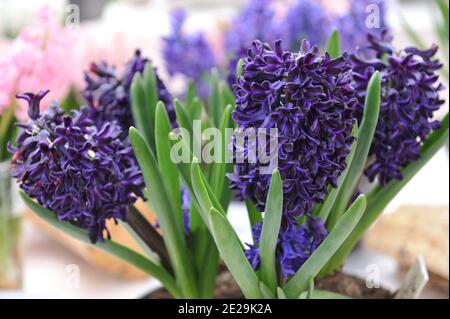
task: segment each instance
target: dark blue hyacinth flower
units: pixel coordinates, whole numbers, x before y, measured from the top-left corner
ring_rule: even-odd
[[[274,48],[256,41],[248,51],[248,56],[244,59],[243,72],[234,86],[236,98],[236,107],[232,117],[241,129],[258,128],[276,128],[278,132],[278,166],[283,182],[284,195],[282,228],[279,237],[278,257],[285,276],[291,275],[314,250],[326,235],[326,231],[321,220],[313,219],[310,214],[313,204],[322,202],[327,194],[329,187],[336,187],[337,179],[346,167],[345,160],[350,151],[354,139],[350,133],[356,121],[354,113],[357,103],[356,93],[352,85],[352,75],[349,61],[345,55],[332,60],[328,54],[320,55],[316,47],[311,48],[307,41],[303,42],[300,52],[296,53],[284,50],[280,41],[276,41]],[[234,171],[229,177],[231,187],[241,199],[253,202],[259,211],[264,211],[271,175],[261,173],[261,169],[265,164],[247,161],[243,163],[235,162]],[[258,264],[258,245],[252,245],[246,255],[254,266]],[[306,215],[306,222],[302,224],[297,219]],[[244,149],[244,154],[251,153]],[[248,149],[249,143],[243,145]]]
[[[291,218],[300,217],[310,212],[313,204],[324,199],[329,185],[335,186],[338,177],[345,168],[345,159],[349,152],[354,139],[350,134],[355,121],[354,112],[357,104],[356,93],[353,88],[350,65],[344,56],[332,60],[328,54],[321,56],[316,47],[310,48],[307,41],[303,42],[302,49],[298,54],[283,50],[281,41],[276,41],[273,51],[269,46],[256,41],[248,52],[243,68],[243,74],[233,87],[237,98],[233,118],[241,129],[254,128],[277,128],[279,149],[278,154],[278,165],[283,180],[285,191],[284,212]],[[247,163],[235,164],[235,172],[229,176],[233,187],[242,199],[249,199],[257,206],[258,210],[263,211],[268,189],[267,182],[270,176],[259,174],[259,163]]]
[[[64,114],[58,105],[54,104],[44,113],[39,113],[39,102],[49,91],[42,91],[37,94],[28,93],[18,97],[28,101],[30,118],[27,123],[18,125],[21,131],[16,140],[17,146],[8,148],[12,153],[12,176],[16,178],[25,193],[56,214],[59,220],[67,221],[78,227],[88,230],[90,239],[93,243],[103,240],[105,234],[110,236],[105,222],[110,219],[115,221],[127,219],[128,206],[134,203],[138,197],[143,197],[144,183],[130,144],[121,138],[122,131],[116,122],[107,122],[99,129],[89,117],[89,110],[85,107],[69,116]]]
[[[357,54],[352,56],[355,84],[359,100],[357,111],[357,118],[361,120],[369,77],[377,70],[381,72],[382,93],[379,120],[370,152],[372,158],[365,172],[370,181],[378,180],[380,184],[384,185],[392,179],[402,179],[401,169],[419,158],[421,145],[430,133],[439,127],[439,121],[433,120],[433,114],[444,102],[439,95],[444,86],[438,82],[438,70],[443,66],[434,57],[439,47],[434,45],[428,50],[419,50],[415,48],[407,48],[401,51],[394,50],[388,32],[384,31],[379,38],[369,34],[368,39],[369,45]]]
[[[90,117],[100,129],[105,124],[116,120],[122,129],[122,137],[125,138],[128,133],[128,128],[133,125],[133,120],[131,108],[130,88],[133,78],[136,73],[143,73],[146,64],[151,62],[142,56],[140,51],[136,50],[134,57],[126,64],[123,74],[118,74],[113,66],[103,63],[92,63],[89,71],[85,75],[86,87],[82,94],[85,99],[90,113]],[[155,74],[159,98],[165,105],[172,125],[176,125],[175,120],[175,112],[172,105],[172,98],[166,87],[157,74],[155,68]]]
[[[207,97],[210,89],[206,79],[212,68],[216,66],[216,60],[212,49],[207,42],[203,32],[187,33],[183,32],[183,28],[186,17],[186,12],[181,9],[177,9],[171,12],[171,24],[172,28],[171,33],[163,38],[164,44],[163,55],[168,73],[172,76],[180,74],[195,82],[199,96],[203,97]]]

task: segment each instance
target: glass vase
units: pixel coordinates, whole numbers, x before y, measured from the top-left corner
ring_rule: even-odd
[[[21,241],[22,211],[18,196],[17,187],[11,176],[11,167],[9,162],[0,162],[0,290],[5,289],[17,290],[21,288],[22,284],[22,252]]]

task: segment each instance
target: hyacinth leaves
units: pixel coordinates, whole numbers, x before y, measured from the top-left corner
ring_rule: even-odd
[[[380,215],[390,202],[400,191],[445,144],[449,138],[449,117],[448,112],[441,123],[441,128],[433,132],[424,143],[421,149],[421,156],[417,161],[410,164],[402,170],[403,180],[391,180],[385,187],[377,186],[368,194],[368,207],[360,221],[353,231],[329,262],[322,272],[324,276],[339,267],[361,238],[365,232]]]
[[[360,195],[356,201],[351,206],[342,217],[333,229],[325,239],[291,279],[287,283],[284,289],[286,296],[290,298],[298,298],[303,291],[308,288],[309,282],[315,278],[333,255],[339,248],[355,227],[363,214],[367,206],[367,201],[365,195]]]
[[[355,191],[361,176],[362,176],[367,160],[377,124],[380,107],[380,89],[381,85],[380,74],[377,70],[372,76],[369,82],[367,92],[367,97],[365,101],[365,105],[364,112],[357,139],[357,145],[351,162],[342,184],[339,188],[339,193],[331,211],[330,215],[327,221],[327,229],[331,230],[345,211]]]
[[[163,179],[167,187],[168,195],[172,203],[175,210],[175,220],[179,229],[179,233],[183,234],[184,230],[183,219],[181,207],[180,182],[176,166],[170,158],[170,152],[171,146],[167,138],[167,137],[171,131],[170,121],[164,105],[162,102],[158,102],[156,106],[155,123],[156,152],[159,168]]]
[[[148,201],[151,209],[156,213],[160,226],[164,234],[163,238],[172,264],[177,281],[185,298],[193,298],[198,297],[197,285],[195,279],[193,263],[186,242],[178,225],[176,210],[172,201],[171,203],[166,180],[163,177],[156,159],[148,144],[145,139],[135,128],[131,127],[129,131],[129,137],[137,159],[142,171],[147,189],[152,195]]]
[[[154,96],[150,97],[150,93],[145,94],[148,89],[144,83],[152,81],[146,77],[154,77],[155,74],[151,75],[152,71],[148,71],[146,66],[146,71],[143,78],[141,74],[137,73],[133,78],[131,86],[131,103],[133,118],[135,125],[145,138],[147,142],[151,147],[153,152],[155,151],[154,122],[154,108],[157,104],[150,104],[150,100],[154,101]]]
[[[277,168],[272,174],[272,176],[268,196],[266,202],[266,207],[259,247],[261,252],[261,278],[273,294],[278,286],[278,279],[276,263],[276,250],[279,231],[282,217],[283,207],[283,188],[280,173]]]
[[[89,237],[87,231],[73,225],[66,221],[60,221],[54,213],[34,201],[24,193],[20,191],[20,194],[26,205],[38,215],[43,220],[57,229],[77,240],[108,253],[131,264],[137,268],[161,281],[165,288],[176,298],[181,298],[182,295],[174,279],[164,267],[157,263],[128,248],[109,240],[99,241],[94,245],[89,241]]]

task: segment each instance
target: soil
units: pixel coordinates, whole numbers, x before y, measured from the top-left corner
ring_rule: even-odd
[[[325,278],[316,280],[315,287],[317,289],[332,291],[357,299],[391,299],[394,295],[389,291],[383,288],[371,289],[367,288],[364,280],[341,272],[336,272]],[[222,271],[218,276],[217,283],[214,295],[216,299],[245,299],[239,288],[228,271]],[[160,288],[145,296],[144,299],[174,299],[164,288]]]

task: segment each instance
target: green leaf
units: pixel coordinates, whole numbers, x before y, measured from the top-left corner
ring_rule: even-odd
[[[364,170],[378,121],[378,118],[380,106],[380,88],[381,84],[380,79],[380,74],[377,70],[372,76],[369,82],[366,97],[363,117],[359,128],[358,141],[352,162],[348,170],[347,175],[342,185],[332,210],[331,214],[334,215],[331,219],[332,223],[338,221],[340,217],[346,209],[355,191]],[[327,229],[331,230],[335,226],[327,222]]]
[[[309,299],[351,299],[350,297],[337,293],[329,291],[323,290],[315,290],[309,294]],[[308,294],[308,292],[304,292],[300,295],[299,299],[306,299]]]
[[[277,287],[277,295],[278,299],[288,299],[283,290],[281,287]]]
[[[209,217],[212,233],[221,257],[227,266],[246,298],[259,299],[262,297],[259,289],[259,280],[244,254],[242,247],[237,235],[228,221],[221,213],[214,208],[210,209]]]
[[[298,298],[303,291],[308,288],[310,281],[314,279],[320,271],[327,263],[334,254],[339,248],[357,224],[367,206],[367,201],[365,195],[360,195],[338,222],[333,230],[328,235],[325,239],[291,279],[287,283],[284,290],[285,294],[290,298]]]
[[[225,152],[227,152],[229,140],[227,138],[226,129],[228,129],[230,125],[231,119],[231,105],[228,105],[225,110],[222,117],[220,127],[221,138],[222,136],[221,143],[222,148],[221,151],[221,161],[217,163],[215,162],[211,164],[211,173],[210,175],[211,187],[213,191],[216,195],[220,195],[224,188],[224,185],[226,181],[225,176],[227,172],[227,164],[225,160],[226,158]]]
[[[340,40],[339,31],[335,28],[333,28],[333,30],[327,44],[327,48],[326,52],[328,52],[331,58],[334,59],[339,57],[341,49],[340,48]]]
[[[172,130],[169,118],[164,105],[162,102],[158,102],[156,108],[156,122],[155,132],[157,156],[161,176],[167,187],[168,195],[175,211],[175,219],[179,229],[180,234],[184,234],[184,224],[181,207],[181,196],[178,172],[176,166],[170,156],[171,145],[168,139],[169,134]]]
[[[213,126],[215,127],[219,127],[222,111],[223,111],[221,103],[221,98],[219,82],[219,78],[218,71],[214,68],[211,72],[210,82],[211,88],[211,92],[209,104],[210,111],[210,115],[213,121]]]
[[[195,82],[191,80],[188,84],[186,98],[186,104],[188,107],[192,104],[194,100],[197,96],[196,88],[195,86]]]
[[[203,105],[199,98],[197,97],[195,97],[191,104],[187,106],[187,112],[190,116],[191,120],[192,123],[195,120],[201,120],[202,113],[203,109]]]
[[[192,126],[192,122],[190,122],[189,117],[186,113],[183,105],[178,99],[174,99],[174,106],[178,123],[181,128],[185,128],[191,135],[192,137],[193,128]]]
[[[239,59],[236,65],[236,77],[240,77],[242,75],[244,63],[245,63],[244,59],[240,58],[242,59]]]
[[[209,208],[213,207],[221,212],[221,214],[225,215],[225,211],[211,190],[209,184],[206,183],[205,178],[200,168],[198,160],[195,156],[192,160],[191,169],[191,181],[192,185],[193,193],[199,205],[200,213],[206,225],[208,225],[209,217],[208,219]]]
[[[447,36],[447,44],[448,42],[449,22],[449,4],[444,0],[436,0],[437,7],[439,8],[440,13],[443,20],[443,25],[444,25],[443,29],[446,30]]]
[[[151,63],[147,63],[144,68],[143,77],[143,83],[142,83],[146,100],[147,110],[149,116],[148,120],[153,124],[155,120],[155,114],[154,116],[156,105],[159,100],[158,86],[154,68]]]
[[[128,248],[114,242],[106,239],[102,242],[98,242],[94,245],[91,244],[89,240],[89,236],[86,230],[77,227],[65,221],[59,221],[54,213],[35,202],[29,197],[21,191],[20,194],[26,205],[39,216],[43,220],[57,229],[77,240],[108,253],[134,266],[159,280],[172,295],[177,298],[181,298],[181,295],[173,278],[163,267],[151,261],[143,256]]]
[[[261,294],[263,299],[275,299],[275,296],[269,288],[261,281],[260,283],[259,281],[259,286]]]
[[[254,204],[248,200],[245,202],[247,210],[250,223],[251,226],[253,226],[258,223],[262,223],[263,222],[263,218],[261,212],[257,211],[257,210]]]
[[[188,248],[184,236],[184,232],[180,233],[179,227],[177,226],[175,210],[168,194],[166,185],[159,171],[159,167],[153,154],[141,134],[132,126],[129,131],[129,137],[144,178],[148,193],[150,194],[148,201],[152,209],[156,213],[161,228],[164,234],[163,238],[169,254],[176,276],[178,282],[181,287],[184,297],[189,298],[197,297],[198,295],[196,283],[194,279],[193,264],[188,253]]]
[[[131,86],[131,104],[133,117],[135,125],[142,134],[147,142],[150,146],[152,151],[155,151],[154,124],[154,115],[151,109],[150,105],[147,104],[147,100],[142,77],[140,73],[136,73],[133,79]]]
[[[342,190],[342,186],[345,179],[352,164],[358,142],[357,139],[353,144],[350,152],[346,159],[346,163],[347,167],[341,175],[338,180],[337,187],[332,189],[329,193],[325,200],[320,206],[317,213],[317,217],[321,218],[323,222],[327,222],[328,217],[335,202],[339,194]],[[359,133],[358,130],[358,125],[359,124],[355,123],[352,134],[352,136],[357,137]],[[333,227],[337,221],[335,218],[339,215],[335,214],[330,216],[330,223]]]
[[[223,81],[222,80],[221,85],[222,103],[224,106],[228,106],[228,105],[232,106],[232,110],[234,108],[235,102],[235,97],[232,91],[227,82]]]
[[[283,200],[283,189],[281,177],[277,168],[273,173],[266,202],[266,208],[261,236],[259,245],[261,258],[261,263],[260,267],[261,271],[261,279],[266,284],[270,291],[275,292],[278,286],[276,260],[276,249],[282,216]]]
[[[7,145],[16,129],[14,126],[15,119],[14,116],[15,104],[10,105],[3,113],[0,118],[0,161],[5,160],[8,156]]]
[[[330,273],[343,263],[345,259],[359,241],[368,228],[372,225],[384,210],[389,203],[420,170],[439,150],[448,141],[449,135],[449,117],[448,113],[441,122],[441,128],[432,133],[422,147],[420,157],[417,161],[410,164],[400,172],[404,178],[401,180],[391,180],[388,184],[383,187],[377,186],[368,196],[368,207],[361,220],[342,246],[336,253],[330,261],[323,274]]]

